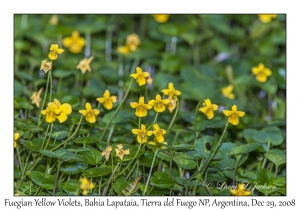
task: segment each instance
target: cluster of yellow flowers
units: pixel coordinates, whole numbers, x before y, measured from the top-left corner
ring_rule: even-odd
[[[237,110],[237,106],[233,104],[231,112],[230,110],[223,110],[224,115],[229,117],[228,120],[228,122],[234,125],[238,125],[239,123],[239,117],[243,117],[245,114],[245,112]],[[198,110],[200,111],[206,115],[208,119],[212,119],[214,116],[214,112],[212,111],[216,111],[218,109],[218,105],[214,104],[211,103],[210,99],[206,99],[205,101],[204,99],[203,107],[202,107]]]
[[[54,98],[54,102],[49,102],[46,109],[41,111],[42,115],[46,115],[46,122],[51,123],[52,123],[57,119],[58,119],[60,123],[61,123],[67,120],[67,115],[71,114],[72,113],[72,109],[71,105],[67,103],[61,104],[59,100],[55,99]]]
[[[90,189],[91,190],[95,188],[95,184],[94,183],[89,181],[86,177],[82,177],[84,178],[80,178],[79,180],[81,184],[80,183],[80,188],[82,191],[82,195],[87,195]]]
[[[125,46],[121,46],[117,48],[117,51],[122,54],[128,54],[137,50],[138,45],[140,44],[140,40],[137,34],[133,33],[129,35],[128,35],[126,39],[126,43]]]

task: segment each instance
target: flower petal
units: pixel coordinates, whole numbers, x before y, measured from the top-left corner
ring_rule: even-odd
[[[67,115],[66,114],[62,112],[63,113],[61,113],[57,116],[56,117],[59,121],[61,123],[67,120]]]
[[[141,131],[140,129],[133,129],[131,130],[133,134],[138,135],[142,132]]]
[[[72,113],[72,108],[70,104],[65,103],[61,105],[60,108],[63,114],[64,112],[67,116],[68,115]]]
[[[227,110],[223,110],[223,112],[225,116],[229,116],[232,115],[233,111]]]
[[[88,101],[85,106],[87,111],[88,109],[89,111],[93,109],[92,108],[91,105]]]
[[[89,111],[87,110],[79,110],[79,113],[83,114],[82,115],[86,116]]]
[[[136,108],[140,105],[136,102],[131,102],[130,105],[132,108]]]
[[[245,112],[241,111],[237,111],[236,113],[239,117],[243,117],[245,114]]]
[[[96,118],[95,115],[91,114],[87,114],[86,116],[86,120],[90,123],[95,123],[96,122]]]
[[[95,115],[97,115],[101,112],[97,109],[93,109],[94,116]]]

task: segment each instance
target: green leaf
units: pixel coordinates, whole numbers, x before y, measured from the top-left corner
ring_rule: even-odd
[[[132,113],[128,111],[120,110],[119,111],[112,121],[111,123],[114,124],[119,123],[123,123],[129,121],[130,121],[131,117],[132,117]],[[102,122],[105,122],[103,123],[108,124],[108,122],[109,122],[111,118],[114,113],[115,112],[110,112],[106,114],[105,114],[103,118],[102,117]]]
[[[282,135],[278,130],[273,128],[266,128],[260,131],[259,131],[253,135],[253,138],[256,142],[261,143],[267,143],[269,142],[274,145],[280,145],[284,140]]]
[[[57,140],[65,138],[69,133],[66,131],[61,131],[53,133],[55,139],[57,139]]]
[[[30,141],[24,140],[20,140],[21,143],[28,149],[33,152],[39,152],[39,151],[41,148],[43,141],[43,139],[41,138],[35,138],[37,139],[33,139]]]
[[[124,177],[120,177],[114,182],[113,187],[114,191],[118,193],[118,195],[122,195],[123,194],[122,191],[124,189],[129,185],[129,182],[127,181],[126,180]]]
[[[258,148],[258,144],[254,143],[250,144],[248,144],[239,146],[235,148],[232,150],[231,154],[235,155],[249,153],[257,149]]]
[[[243,132],[243,134],[248,143],[252,143],[250,142],[253,141],[253,135],[258,131],[255,129],[244,129]]]
[[[56,158],[57,159],[63,161],[68,161],[73,159],[77,156],[75,154],[71,152],[64,148],[61,148],[53,152],[49,150],[41,150],[40,153],[48,157]]]
[[[100,164],[99,163],[102,159],[102,157],[101,152],[95,149],[90,149],[90,151],[82,152],[78,155],[78,156],[83,158],[87,160],[89,164],[94,165]]]
[[[75,165],[67,165],[62,167],[61,170],[63,173],[68,174],[76,174],[82,172],[86,169],[88,168],[88,164],[82,163],[78,163]]]
[[[14,97],[20,97],[23,91],[23,87],[21,83],[16,80],[14,80]]]
[[[281,178],[277,178],[274,183],[274,185],[281,187],[285,187],[286,185],[286,177],[279,177]]]
[[[36,171],[32,171],[29,176],[33,182],[42,188],[46,189],[53,190],[54,182],[55,179],[53,175],[46,174],[42,172]]]
[[[166,145],[164,146],[171,150],[189,150],[194,148],[194,147],[193,145],[183,144],[179,144],[178,145],[174,145],[174,146],[170,145]]]
[[[170,177],[167,173],[163,172],[156,172],[153,174],[155,175],[150,178],[150,180],[152,185],[159,188],[169,188],[174,186],[175,182],[174,180],[170,178]]]
[[[16,166],[14,166],[14,179],[20,179],[21,177],[21,173],[20,169]]]
[[[56,77],[60,78],[64,78],[68,77],[73,74],[73,72],[68,70],[55,69],[57,70],[53,71],[53,76]]]
[[[80,187],[80,183],[79,181],[74,179],[71,179],[69,180],[65,182],[64,181],[63,187],[62,189],[69,195],[78,195],[80,194],[80,190],[79,185]]]
[[[86,145],[85,144],[89,143],[93,143],[99,141],[99,138],[87,137],[79,137],[73,140],[74,144],[75,143]]]
[[[188,154],[182,153],[175,153],[175,154],[173,158],[174,162],[180,167],[184,169],[194,169],[196,167],[197,163],[193,160],[191,160],[190,156],[186,155]]]
[[[284,154],[280,154],[272,152],[268,151],[270,152],[266,152],[264,155],[265,157],[276,165],[276,167],[278,167],[286,162],[286,158]]]
[[[82,175],[86,177],[101,177],[106,175],[112,173],[112,171],[111,167],[109,167],[103,164],[103,165],[99,166],[101,167],[90,168],[84,171],[84,173]]]

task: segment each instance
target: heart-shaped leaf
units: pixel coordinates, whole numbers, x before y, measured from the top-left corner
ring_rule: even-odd
[[[68,165],[61,167],[61,171],[66,174],[76,174],[80,172],[83,172],[86,168],[87,170],[88,165],[83,163],[79,163],[72,165]]]
[[[71,152],[64,148],[61,148],[57,150],[53,152],[54,151],[46,150],[41,150],[40,153],[48,157],[56,158],[57,159],[63,161],[68,161],[73,159],[77,156],[75,154]]]
[[[80,187],[79,189],[80,184],[79,180],[71,179],[67,181],[63,184],[63,188],[62,189],[69,195],[79,195],[80,189]]]
[[[159,188],[169,188],[173,186],[174,186],[175,182],[174,180],[170,178],[170,177],[167,173],[163,172],[156,172],[153,174],[155,175],[150,178],[150,180],[152,185]]]
[[[29,176],[33,182],[42,188],[52,190],[54,185],[54,176],[52,175],[46,174],[45,176],[45,173],[37,171],[32,171]]]
[[[249,153],[257,149],[258,148],[258,144],[254,143],[252,143],[250,144],[242,145],[237,147],[232,150],[231,154],[234,155]]]

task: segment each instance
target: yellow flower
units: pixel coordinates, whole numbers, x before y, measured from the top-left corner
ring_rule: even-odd
[[[266,68],[265,68],[264,64],[261,63],[257,66],[259,67],[253,67],[252,69],[252,73],[256,76],[256,80],[262,83],[266,82],[267,78],[267,77],[271,76],[272,73],[270,69]]]
[[[123,145],[121,144],[119,144],[115,150],[116,152],[116,156],[117,156],[122,160],[123,160],[123,156],[126,155],[130,154],[130,153],[129,149],[125,150],[123,150]]]
[[[168,21],[169,15],[167,14],[157,14],[155,15],[151,15],[154,17],[155,21],[160,23],[164,23]]]
[[[210,99],[206,99],[205,101],[204,99],[203,107],[200,108],[199,111],[203,112],[207,117],[209,120],[213,118],[214,116],[214,112],[212,111],[216,111],[218,109],[218,105],[214,104],[211,103]]]
[[[233,85],[229,85],[227,86],[223,88],[222,88],[221,92],[222,91],[223,96],[230,99],[234,99],[235,97],[236,96],[232,93],[233,89]]]
[[[160,95],[158,93],[156,96],[156,100],[153,99],[148,102],[148,104],[151,104],[149,105],[154,106],[154,110],[157,112],[159,112],[159,113],[164,111],[165,109],[165,105],[168,105],[169,104],[169,100],[168,99],[164,99],[162,100]]]
[[[236,189],[230,189],[230,191],[233,195],[238,196],[245,196],[250,195],[251,191],[249,191],[245,190],[245,184],[238,184],[238,188]]]
[[[110,146],[106,147],[106,149],[102,152],[102,156],[105,156],[106,161],[110,160],[109,159],[110,154],[112,150],[112,148],[113,147]]]
[[[104,97],[97,98],[96,100],[104,105],[105,108],[109,110],[112,109],[113,105],[113,102],[114,104],[117,100],[117,96],[110,96],[110,94],[109,90],[105,90],[105,92],[103,96]]]
[[[67,48],[69,48],[70,52],[75,53],[80,53],[85,45],[85,39],[81,37],[80,36],[78,31],[73,31],[70,37],[67,37],[62,40],[63,46]]]
[[[167,107],[169,110],[171,114],[175,108],[176,108],[177,104],[175,99],[169,98],[168,97],[169,102],[167,106]]]
[[[48,54],[49,59],[54,60],[56,60],[58,56],[58,54],[62,54],[60,53],[64,52],[64,50],[60,48],[59,49],[57,44],[51,44],[50,51],[49,56]]]
[[[167,96],[172,99],[174,95],[176,96],[174,97],[177,101],[177,95],[178,97],[181,93],[181,92],[175,89],[173,85],[173,83],[169,83],[168,85],[168,89],[164,89],[162,90],[163,94]]]
[[[132,129],[132,133],[136,135],[137,135],[137,141],[140,143],[146,143],[147,141],[148,136],[151,136],[153,133],[153,131],[147,131],[145,125],[141,124],[141,129]]]
[[[88,101],[85,106],[86,108],[86,110],[79,110],[79,114],[80,113],[85,116],[87,121],[90,123],[95,123],[96,121],[96,114],[97,116],[100,112],[100,111],[96,109],[92,109],[91,105]]]
[[[128,34],[126,41],[126,45],[131,51],[135,51],[137,48],[137,47],[140,43],[139,37],[134,33],[133,33],[129,35]]]
[[[126,39],[126,45],[124,46],[118,47],[117,50],[119,53],[124,54],[129,54],[131,52],[135,51],[140,43],[139,37],[135,34],[134,33],[129,35],[128,35]]]
[[[44,70],[45,74],[46,73],[50,70],[52,69],[52,62],[48,62],[47,59],[45,61],[44,59],[41,63],[41,65],[40,70]]]
[[[117,48],[117,52],[122,53],[120,54],[125,54],[125,55],[130,53],[131,52],[129,48],[126,46],[121,46]]]
[[[82,60],[80,62],[77,66],[76,68],[81,70],[82,74],[85,74],[87,70],[88,71],[91,72],[91,69],[90,64],[94,57],[92,55],[91,57],[87,59],[88,58],[85,58]]]
[[[85,177],[84,178],[80,178],[79,181],[81,182],[80,187],[81,190],[83,190],[82,193],[82,195],[87,195],[89,190],[93,189],[95,188],[95,184],[91,182]]]
[[[155,141],[159,143],[163,143],[164,142],[164,138],[163,135],[167,134],[166,133],[166,132],[165,130],[160,128],[158,125],[159,124],[154,124],[154,128],[153,133],[155,136]]]
[[[49,21],[50,24],[52,25],[56,25],[58,23],[58,19],[59,20],[57,15],[52,15],[50,20]]]
[[[147,72],[143,72],[143,71],[139,66],[138,68],[137,66],[136,71],[138,73],[129,75],[134,78],[135,80],[136,78],[136,80],[140,87],[141,86],[143,85],[146,84],[146,78],[149,77],[149,73]]]
[[[43,90],[43,88],[41,88],[38,92],[34,92],[32,95],[30,99],[32,100],[32,104],[35,104],[37,107],[38,109],[40,106],[41,98],[40,96]]]
[[[143,117],[147,115],[147,109],[151,109],[152,107],[152,106],[148,104],[144,104],[144,97],[140,97],[139,99],[139,103],[135,102],[131,102],[130,105],[131,107],[136,109],[136,113],[135,111],[136,116],[141,117]]]
[[[66,103],[62,104],[56,99],[54,99],[54,102],[60,110],[60,112],[56,117],[59,121],[61,123],[65,121],[66,121],[67,117],[67,115],[71,114],[72,112],[72,108],[70,104]]]
[[[46,122],[51,123],[53,123],[55,120],[57,115],[59,115],[61,111],[57,105],[53,102],[49,102],[46,109],[41,111],[42,114],[45,115],[46,115]]]
[[[229,120],[228,118],[229,123],[230,123],[234,125],[238,125],[239,123],[239,118],[237,117],[242,117],[246,114],[244,113],[246,112],[240,111],[237,110],[237,106],[235,105],[232,106],[232,111],[228,110],[223,110],[224,115],[229,117]]]
[[[17,145],[17,140],[18,140],[20,135],[18,134],[20,133],[14,133],[14,149]]]
[[[275,14],[259,14],[258,16],[261,22],[266,23],[268,23],[274,18],[278,16]]]

